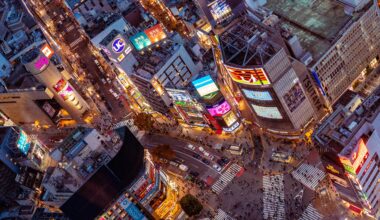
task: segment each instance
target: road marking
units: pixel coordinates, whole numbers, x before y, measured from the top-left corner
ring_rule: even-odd
[[[235,163],[233,163],[220,177],[212,186],[212,190],[217,194],[218,194],[233,180],[236,175],[242,168],[242,167]]]
[[[213,220],[234,220],[234,218],[233,218],[226,213],[226,212],[221,209],[218,209],[217,215],[215,216],[214,216]]]
[[[291,173],[293,177],[307,187],[314,191],[316,190],[316,188],[319,184],[324,178],[326,174],[325,173],[325,172],[311,165],[309,165],[304,163]]]
[[[263,191],[264,189],[263,198],[263,217],[264,219],[277,220],[281,220],[285,219],[285,200],[283,178],[283,174],[278,174],[280,175],[275,175],[271,176],[267,175],[263,176]]]
[[[323,215],[318,212],[312,205],[313,204],[309,204],[307,208],[304,211],[300,219],[298,220],[319,220],[323,219]]]

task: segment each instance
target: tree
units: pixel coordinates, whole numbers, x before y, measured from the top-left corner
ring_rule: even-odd
[[[168,160],[171,160],[175,158],[175,153],[171,148],[169,145],[165,144],[160,144],[162,145],[158,145],[154,148],[150,150],[150,152],[152,156],[153,161],[159,161],[160,158],[164,158]]]
[[[181,198],[180,203],[181,207],[187,215],[192,216],[198,215],[202,210],[203,208],[202,204],[199,201],[199,200],[192,195],[190,194],[188,194]]]
[[[153,130],[154,126],[154,122],[153,118],[150,114],[144,113],[140,113],[134,116],[134,123],[138,128],[139,130],[143,130],[149,132],[150,132]]]

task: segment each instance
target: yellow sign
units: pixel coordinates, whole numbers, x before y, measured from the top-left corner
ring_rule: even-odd
[[[339,171],[335,169],[332,165],[331,166],[330,164],[326,166],[326,169],[332,172],[332,173],[339,174]]]

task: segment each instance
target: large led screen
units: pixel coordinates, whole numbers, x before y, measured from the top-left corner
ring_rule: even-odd
[[[215,1],[209,5],[212,16],[217,23],[221,23],[222,21],[226,20],[231,13],[231,7],[227,4],[225,0],[217,0]]]
[[[244,69],[231,67],[230,66],[226,66],[226,68],[230,75],[232,79],[236,82],[241,84],[252,85],[266,85],[270,84],[270,82],[263,68]]]
[[[340,160],[344,167],[347,172],[354,174],[354,175],[359,173],[361,169],[362,166],[368,158],[369,152],[368,154],[368,149],[363,139],[360,139],[356,146],[348,157],[344,155],[345,156],[339,155]]]
[[[54,88],[55,91],[65,100],[69,99],[70,95],[74,94],[73,93],[73,90],[69,84],[63,79],[60,79],[53,88]]]
[[[222,102],[220,105],[219,105],[212,107],[214,108],[209,108],[207,109],[209,113],[213,116],[221,116],[225,114],[231,110],[231,107],[227,101]]]
[[[306,99],[302,89],[299,83],[297,82],[283,97],[284,100],[289,110],[292,112]]]
[[[149,39],[151,43],[155,43],[162,40],[166,38],[167,36],[162,27],[161,24],[158,24],[154,26],[150,28],[149,28],[144,31],[147,36]]]
[[[150,45],[151,45],[151,42],[148,37],[144,32],[140,32],[135,35],[129,38],[131,42],[137,50],[141,50]]]
[[[31,144],[31,141],[30,141],[28,136],[27,135],[24,131],[21,131],[20,134],[19,138],[17,142],[17,148],[25,155],[27,155],[28,152]]]
[[[207,76],[200,78],[192,82],[193,85],[196,89],[201,97],[202,97],[215,92],[219,90],[217,86],[209,74]]]
[[[229,127],[234,124],[237,120],[237,118],[235,114],[234,115],[233,111],[231,111],[226,114],[227,115],[222,116],[227,126]]]
[[[255,100],[264,101],[272,101],[273,99],[269,92],[267,91],[254,91],[252,90],[242,89],[243,92],[247,98]]]
[[[277,107],[272,107],[260,106],[252,104],[251,105],[258,116],[260,117],[272,119],[281,119],[283,118]]]

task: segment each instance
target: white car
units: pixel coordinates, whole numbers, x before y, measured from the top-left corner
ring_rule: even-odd
[[[189,167],[183,164],[180,164],[179,167],[179,169],[185,172],[188,171],[189,168],[187,168]]]
[[[200,152],[205,152],[205,151],[203,147],[200,147],[198,148]]]
[[[213,168],[217,171],[220,172],[222,169],[219,165],[215,164],[213,164]]]
[[[196,149],[195,146],[191,145],[193,144],[188,144],[187,147],[192,150],[195,150]]]

